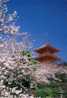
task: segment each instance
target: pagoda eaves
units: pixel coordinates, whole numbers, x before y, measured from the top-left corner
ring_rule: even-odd
[[[34,58],[40,62],[51,62],[54,61],[52,62],[59,60],[61,60],[59,56],[58,58],[56,55],[49,54],[47,55],[41,56]]]
[[[47,44],[43,46],[34,50],[38,53],[50,52],[51,53],[59,52],[60,50],[61,49],[55,48],[49,44]]]

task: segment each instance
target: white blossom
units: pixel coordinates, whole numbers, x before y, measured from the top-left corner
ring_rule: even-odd
[[[17,17],[17,12],[15,11],[11,14],[9,14],[7,13],[8,9],[6,5],[7,1],[10,1],[8,0],[0,0],[0,32],[4,33],[17,34],[15,33],[19,32],[19,26],[15,26],[17,25],[13,22],[15,22]],[[14,26],[13,24],[14,23]],[[12,25],[11,26],[11,24],[12,24]]]

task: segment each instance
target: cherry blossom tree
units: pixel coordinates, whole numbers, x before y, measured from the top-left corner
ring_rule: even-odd
[[[20,26],[16,25],[17,13],[15,10],[12,14],[10,13],[9,12],[7,6],[8,5],[6,5],[9,0],[0,0],[0,34],[4,35],[4,37],[8,36],[7,37],[7,39],[5,38],[4,39],[0,37],[0,93],[2,90],[3,92],[5,88],[6,90],[7,85],[3,85],[3,81],[5,80],[5,82],[10,79],[11,81],[15,78],[14,77],[12,78],[11,79],[12,75],[11,76],[8,80],[7,75],[10,75],[7,73],[10,73],[14,75],[15,74],[15,75],[18,73],[15,73],[17,69],[18,69],[19,72],[21,66],[22,71],[25,71],[27,68],[30,73],[31,71],[33,69],[26,65],[29,65],[30,62],[29,61],[27,57],[27,56],[20,55],[22,54],[20,53],[24,50],[25,50],[30,46],[31,46],[29,39],[29,36],[27,35],[28,34],[20,31]],[[17,42],[16,37],[21,37],[21,38],[20,42]],[[17,78],[16,76],[16,80],[17,82]],[[25,64],[22,63],[25,62]],[[28,74],[30,75],[29,72]],[[23,73],[22,76],[23,78]],[[22,33],[19,33],[20,32]],[[8,82],[9,84],[9,81]],[[20,86],[20,83],[19,84]]]
[[[8,11],[6,3],[10,0],[0,0],[0,32],[3,33],[9,33],[14,34],[18,32],[20,27],[21,26],[17,26],[16,24],[17,12],[15,10],[12,14],[8,14]]]

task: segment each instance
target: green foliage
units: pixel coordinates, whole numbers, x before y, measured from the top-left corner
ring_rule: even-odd
[[[57,87],[53,87],[49,84],[50,85],[40,85],[36,88],[35,92],[36,90],[36,96],[39,97],[44,98],[48,98],[49,97],[50,98],[55,97],[59,95],[58,92],[58,91]]]
[[[32,53],[28,51],[23,51],[22,50],[21,55],[29,57],[32,57]]]
[[[22,56],[26,56],[28,59],[30,63],[30,65],[38,64],[37,63],[37,61],[32,58],[32,53],[29,51],[21,51],[21,53],[20,53]]]
[[[38,63],[36,60],[33,59],[29,60],[33,63],[31,64],[34,65]]]
[[[36,94],[37,97],[46,98],[52,98],[57,97],[55,98],[59,97],[60,98],[61,95],[65,97],[63,98],[67,98],[67,75],[63,73],[64,74],[61,74],[57,73],[56,76],[58,79],[59,80],[51,80],[49,84],[43,85],[45,84],[38,84],[35,90]]]

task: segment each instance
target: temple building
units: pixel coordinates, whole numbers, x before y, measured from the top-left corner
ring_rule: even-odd
[[[48,43],[43,46],[39,48],[35,49],[35,51],[37,54],[38,55],[35,59],[39,61],[41,63],[48,63],[55,62],[61,60],[60,57],[57,56],[57,53],[61,50],[57,48],[55,48],[50,44]]]
[[[48,43],[43,46],[39,48],[35,49],[35,51],[37,54],[35,58],[38,62],[40,62],[39,66],[35,72],[35,78],[38,83],[43,83],[41,84],[45,83],[49,83],[49,80],[53,79],[57,80],[56,76],[54,75],[57,73],[67,73],[67,68],[63,65],[62,61],[64,60],[60,57],[59,57],[57,53],[61,52],[60,51],[60,49],[54,47],[49,43]]]

